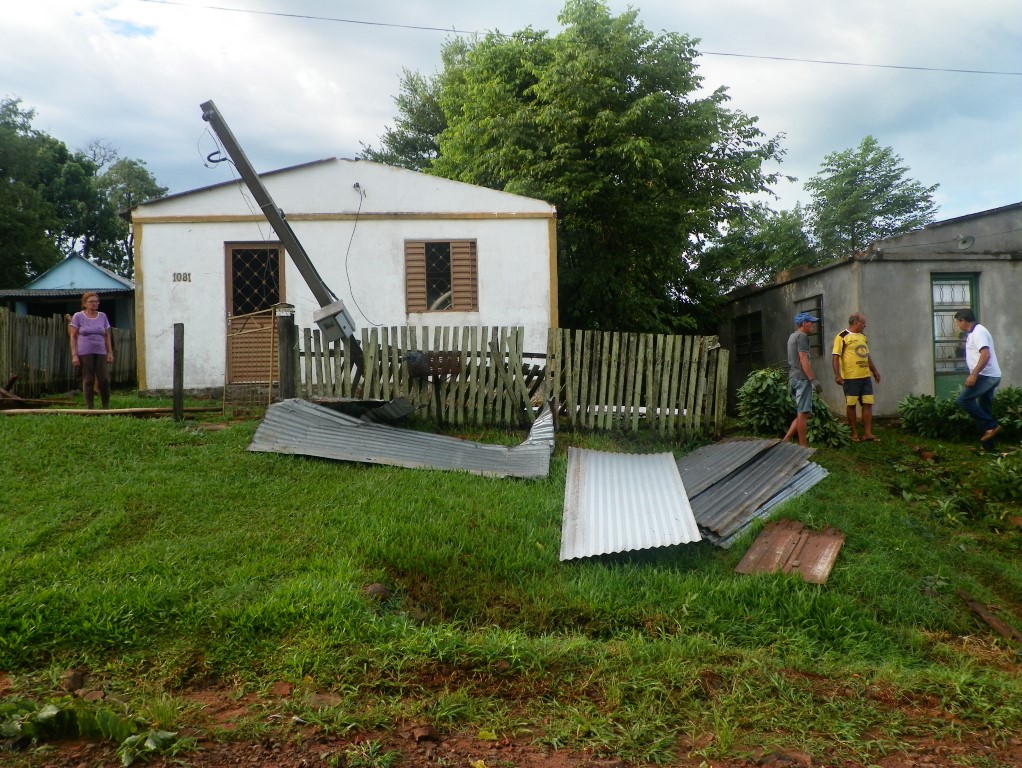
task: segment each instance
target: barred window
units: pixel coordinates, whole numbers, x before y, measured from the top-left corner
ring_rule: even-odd
[[[809,336],[810,354],[820,356],[824,354],[824,341],[825,336],[824,325],[825,318],[822,309],[823,299],[822,295],[816,295],[794,302],[794,314],[807,312],[818,318],[819,322],[814,325],[814,330]]]
[[[265,310],[280,302],[282,294],[282,250],[279,245],[257,246],[228,244],[229,311],[233,316]]]
[[[410,313],[438,311],[478,311],[478,281],[477,246],[475,240],[441,241],[410,241],[405,241],[406,287],[406,311]]]
[[[939,397],[951,397],[968,371],[965,359],[965,343],[967,334],[961,332],[954,319],[954,314],[960,309],[971,309],[978,314],[977,299],[978,274],[931,274],[934,376],[935,394]]]
[[[736,357],[754,363],[762,361],[763,351],[763,332],[762,313],[759,311],[739,316],[734,319],[734,333],[736,352]]]

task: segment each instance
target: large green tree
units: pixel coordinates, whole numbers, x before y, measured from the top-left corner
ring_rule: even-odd
[[[386,128],[379,149],[362,143],[363,150],[360,154],[365,159],[418,171],[427,171],[439,155],[439,136],[446,126],[446,119],[438,100],[439,86],[437,77],[427,77],[419,73],[404,69],[395,101],[398,111],[395,126]]]
[[[61,228],[60,215],[52,202],[49,186],[57,177],[59,169],[54,159],[55,148],[53,140],[33,129],[31,123],[34,113],[21,108],[20,100],[6,98],[0,101],[0,287],[11,288],[20,287],[33,277],[58,262],[62,255],[57,240],[53,235]]]
[[[695,40],[677,33],[650,34],[632,10],[613,17],[602,0],[568,0],[559,19],[565,29],[554,37],[528,28],[509,36],[492,33],[470,43],[459,38],[443,48],[443,71],[434,79],[405,79],[399,103],[402,117],[383,143],[409,161],[397,163],[454,179],[547,200],[558,207],[561,323],[566,326],[639,331],[677,330],[693,323],[695,297],[692,270],[705,239],[716,235],[719,226],[748,206],[746,195],[766,190],[775,178],[763,171],[764,162],[780,158],[779,138],[766,139],[752,118],[729,108],[725,89],[696,98],[701,82],[695,66]],[[398,139],[420,135],[413,127],[427,134],[440,127],[433,159],[420,140],[405,151]],[[421,108],[431,122],[416,114],[411,107]]]
[[[824,158],[820,172],[804,185],[813,197],[809,209],[813,235],[817,249],[825,256],[831,258],[845,257],[862,250],[873,241],[918,228],[933,221],[937,206],[931,195],[939,185],[927,187],[907,176],[909,169],[903,165],[903,159],[889,147],[882,147],[874,137],[866,136],[857,148],[834,152]]]
[[[32,127],[34,110],[23,108],[19,98],[0,99],[0,245],[0,287],[20,287],[65,257],[75,252],[130,277],[132,272],[130,235],[127,223],[116,212],[166,192],[139,161],[116,159],[116,151],[97,141],[83,151],[72,151],[62,142]],[[100,168],[103,163],[113,163],[101,175]]]
[[[143,161],[117,157],[114,153],[109,167],[104,169],[96,179],[96,187],[116,212],[125,212],[145,201],[163,196],[169,189],[160,185]],[[94,249],[93,256],[98,263],[129,278],[133,278],[134,270],[132,234],[128,221],[120,216],[113,218],[114,233]]]
[[[742,286],[770,282],[777,273],[799,266],[817,266],[826,259],[811,244],[805,213],[798,203],[792,210],[775,212],[762,204],[757,204],[746,213],[730,223],[726,233],[707,247],[701,255],[696,274],[704,283],[701,293],[704,302],[712,305],[715,297],[722,299],[729,291]]]

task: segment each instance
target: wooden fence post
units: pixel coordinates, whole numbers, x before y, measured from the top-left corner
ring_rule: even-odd
[[[183,403],[184,399],[183,390],[184,342],[184,323],[174,323],[173,328],[173,391],[172,400],[173,420],[178,421],[183,421]]]
[[[294,308],[289,305],[279,305],[276,311],[278,354],[279,396],[280,400],[291,399],[297,397],[297,374],[294,350],[297,345],[297,331],[294,321]]]

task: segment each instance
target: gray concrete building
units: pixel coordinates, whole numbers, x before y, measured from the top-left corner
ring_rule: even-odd
[[[835,335],[846,328],[849,316],[858,310],[866,314],[870,351],[883,379],[876,387],[875,416],[896,416],[898,402],[908,394],[950,396],[965,379],[964,343],[952,318],[957,309],[970,308],[991,332],[1002,371],[1002,386],[1022,386],[1022,356],[1018,340],[1022,322],[1022,202],[938,222],[914,231],[875,242],[861,253],[814,269],[793,270],[779,274],[770,285],[742,287],[732,293],[722,316],[719,332],[722,345],[732,352],[729,379],[730,404],[734,407],[734,394],[752,370],[785,363],[785,346],[796,312],[809,311],[821,318],[812,340],[812,366],[824,386],[823,398],[835,413],[844,414],[844,397],[831,372],[831,353]]]

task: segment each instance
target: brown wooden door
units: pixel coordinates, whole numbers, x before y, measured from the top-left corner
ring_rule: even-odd
[[[284,249],[278,244],[257,243],[227,245],[227,384],[257,384],[274,382],[278,379],[276,339],[273,307],[282,302]]]

